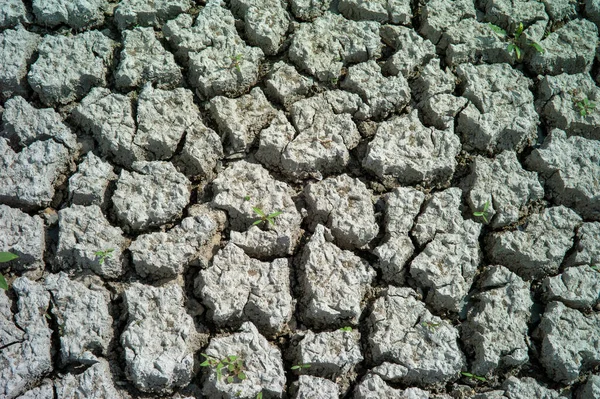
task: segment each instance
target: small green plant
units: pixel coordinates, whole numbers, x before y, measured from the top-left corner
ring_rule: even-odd
[[[486,224],[487,222],[488,224],[488,218],[487,220],[489,205],[490,207],[490,202],[489,200],[485,202],[485,203],[482,211],[473,212],[473,216],[480,217],[482,217]]]
[[[240,65],[243,60],[243,54],[235,54],[237,55],[233,56],[230,57],[232,62],[231,63],[230,67],[234,67],[239,72],[241,71],[240,66]]]
[[[309,368],[312,366],[309,364],[298,364],[291,367],[291,370],[300,370]]]
[[[594,270],[598,272],[600,272],[600,265],[590,265],[590,267]]]
[[[0,252],[0,263],[4,263],[18,258],[18,256],[10,252]],[[0,289],[7,290],[8,290],[8,284],[4,276],[0,273]]]
[[[508,37],[507,32],[499,26],[489,23],[490,28],[496,33],[507,38],[509,42],[507,46],[506,50],[510,53],[514,52],[517,60],[522,60],[522,50],[520,46],[520,39],[524,29],[523,23],[519,23],[512,36],[513,37]],[[542,53],[545,51],[541,45],[534,41],[528,39],[527,44],[535,49],[537,52]]]
[[[256,399],[261,399],[263,398],[263,394],[262,391],[258,393],[256,397]]]
[[[435,332],[436,328],[440,326],[440,323],[436,323],[424,321],[424,322],[421,323],[422,326],[426,328],[431,332]]]
[[[591,113],[591,111],[595,109],[597,105],[593,102],[589,101],[588,97],[587,96],[582,99],[576,102],[576,106],[578,107],[580,115],[584,117]]]
[[[260,216],[260,219],[256,220],[253,224],[254,225],[258,225],[264,222],[267,222],[272,225],[275,225],[275,218],[283,213],[283,212],[279,211],[273,212],[269,214],[267,214],[261,209],[257,207],[252,207],[253,211]]]
[[[236,380],[240,382],[246,379],[245,369],[243,360],[234,355],[229,355],[220,360],[204,353],[200,354],[205,357],[205,361],[200,364],[201,367],[212,367],[216,369],[217,376],[217,380],[221,381],[225,373],[227,383],[234,383]]]
[[[248,195],[244,196],[244,201],[248,201],[252,198]]]
[[[97,251],[95,252],[95,256],[99,257],[99,264],[101,265],[105,262],[106,258],[113,256],[114,249],[106,249],[108,250],[101,251]]]
[[[485,382],[488,380],[485,377],[481,376],[471,373],[465,372],[461,372],[462,375],[471,379],[480,381]]]
[[[340,328],[340,330],[346,332],[350,332],[352,331],[352,327],[350,326],[347,326]]]

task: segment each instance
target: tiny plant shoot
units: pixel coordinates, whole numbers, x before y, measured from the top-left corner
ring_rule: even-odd
[[[430,332],[435,332],[436,328],[440,326],[440,323],[436,323],[424,321],[424,322],[421,323],[422,326],[428,329],[429,329]]]
[[[244,362],[237,356],[233,355],[229,355],[220,360],[204,353],[200,354],[205,357],[205,361],[200,364],[201,367],[212,367],[216,369],[217,376],[217,380],[221,381],[225,373],[226,381],[230,384],[236,382],[240,382],[246,379],[247,377],[245,373]]]
[[[275,225],[275,218],[283,213],[283,212],[279,211],[268,214],[267,214],[261,209],[257,207],[252,207],[253,211],[260,216],[260,219],[256,220],[253,224],[254,225],[258,225],[264,222],[267,222],[272,225]]]
[[[299,370],[309,368],[312,366],[309,364],[298,364],[291,367],[291,370]]]
[[[480,217],[482,217],[486,224],[487,222],[488,224],[488,218],[487,220],[489,205],[490,207],[490,202],[488,199],[484,205],[483,210],[481,211],[473,212],[473,216]]]
[[[577,106],[579,110],[580,116],[584,117],[591,113],[591,111],[595,109],[596,105],[595,103],[590,101],[587,97],[584,97],[583,99],[577,102],[576,103]]]
[[[340,328],[340,330],[346,332],[350,332],[352,331],[352,327],[350,326],[347,326]]]
[[[485,377],[470,373],[466,372],[461,372],[462,375],[471,379],[480,381],[485,382],[487,381]]]
[[[114,249],[106,249],[108,250],[101,251],[97,251],[95,252],[95,256],[99,257],[99,264],[101,265],[105,262],[106,258],[111,257],[113,254]]]
[[[523,22],[519,24],[515,30],[512,38],[508,37],[507,32],[499,26],[489,23],[490,29],[499,35],[507,38],[509,42],[506,49],[510,53],[514,52],[514,53],[518,61],[522,59],[522,50],[519,46],[519,41],[524,30]],[[534,41],[528,40],[528,45],[532,47],[539,53],[544,53],[545,51],[541,45]]]
[[[12,253],[8,252],[0,252],[0,263],[4,263],[18,258],[18,256]],[[6,280],[2,274],[0,272],[0,289],[7,290],[8,290],[8,284]]]
[[[236,55],[231,57],[232,63],[231,62],[231,67],[235,67],[238,72],[240,72],[240,63],[242,62],[243,58],[243,54],[238,54]]]

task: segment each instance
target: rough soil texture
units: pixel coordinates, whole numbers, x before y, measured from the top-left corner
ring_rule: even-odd
[[[19,257],[0,266],[9,288],[0,292],[0,399],[173,399],[211,398],[383,399],[600,399],[600,95],[599,0],[0,0],[0,250]]]

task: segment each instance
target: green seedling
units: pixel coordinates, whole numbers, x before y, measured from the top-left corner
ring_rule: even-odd
[[[18,256],[10,252],[0,252],[0,263],[4,263],[18,258]],[[0,289],[7,290],[8,290],[8,284],[4,276],[0,273]]]
[[[600,265],[591,265],[590,267],[594,270],[598,272],[600,272]]]
[[[291,367],[291,370],[300,370],[309,368],[312,366],[309,364],[298,364]]]
[[[509,42],[507,46],[506,50],[510,53],[514,52],[517,60],[521,60],[522,56],[522,50],[519,42],[524,29],[523,23],[519,23],[518,27],[515,30],[512,37],[508,37],[507,32],[499,26],[489,23],[490,28],[496,33],[507,38]],[[534,48],[537,52],[542,53],[545,51],[541,45],[531,40],[528,40],[528,45]]]
[[[346,332],[350,332],[352,331],[352,327],[348,326],[347,326],[340,328],[340,330]]]
[[[229,355],[220,360],[204,353],[200,354],[205,357],[205,361],[200,364],[201,367],[212,367],[216,369],[217,376],[217,380],[221,381],[225,373],[227,383],[231,383],[244,381],[247,377],[245,373],[244,361],[235,355]]]
[[[481,376],[471,373],[465,372],[461,372],[462,375],[471,379],[480,381],[485,382],[488,380],[485,377]]]
[[[235,67],[239,73],[241,71],[240,66],[240,65],[243,60],[243,54],[238,54],[234,56],[232,56],[230,57],[232,62],[231,63],[230,67]]]
[[[422,326],[428,329],[429,329],[430,332],[433,332],[437,329],[436,328],[440,326],[440,323],[436,323],[424,321],[424,322],[421,323]]]
[[[244,201],[248,201],[252,198],[248,195],[244,196]]]
[[[578,107],[580,115],[584,117],[591,113],[591,111],[595,109],[596,105],[595,103],[590,101],[587,97],[585,97],[579,101],[576,102],[576,106]]]
[[[106,249],[108,250],[101,251],[97,251],[95,252],[95,256],[99,257],[99,264],[101,265],[105,262],[106,258],[113,256],[114,249]]]
[[[261,399],[263,398],[263,394],[262,391],[258,393],[256,397],[256,399]]]
[[[488,218],[487,220],[489,205],[490,207],[490,202],[489,200],[484,204],[483,211],[473,212],[473,216],[480,217],[482,217],[486,224],[487,222],[488,224]]]
[[[279,211],[268,214],[267,214],[261,209],[257,207],[252,207],[253,211],[260,216],[260,219],[256,220],[253,224],[254,225],[258,225],[264,222],[267,222],[272,225],[275,225],[275,218],[283,213],[283,212]]]

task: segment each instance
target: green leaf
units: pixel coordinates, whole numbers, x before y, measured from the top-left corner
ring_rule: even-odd
[[[497,33],[501,35],[506,35],[506,31],[500,27],[491,23],[488,23],[489,27],[496,33]]]
[[[263,222],[263,221],[264,220],[260,219],[254,222],[253,223],[252,225],[257,225]]]
[[[349,332],[352,331],[352,327],[348,326],[340,328],[341,331]]]
[[[241,372],[237,374],[237,378],[242,381],[246,379],[247,378],[245,373]]]
[[[256,399],[263,399],[263,393],[261,392],[257,394]]]
[[[210,364],[209,360],[206,360],[200,364],[200,367],[206,367],[210,365]]]
[[[488,223],[488,220],[485,213],[484,215],[483,213],[482,218],[483,218],[485,223]]]
[[[267,217],[272,219],[282,214],[284,212],[278,211],[276,212],[274,212],[268,215]]]
[[[509,44],[508,44],[506,49],[510,54],[514,49],[515,45],[511,43]]]
[[[484,212],[486,212],[488,209],[490,205],[490,201],[489,200],[484,204],[483,211]]]
[[[7,290],[8,290],[8,284],[6,280],[2,274],[0,272],[0,289]]]
[[[295,365],[291,367],[291,370],[296,370],[301,368],[301,366],[299,365]]]
[[[534,48],[538,53],[544,53],[545,51],[541,45],[537,43],[532,41],[530,44],[530,46]]]
[[[266,217],[265,213],[259,208],[257,207],[252,207],[253,211],[258,214],[258,215],[262,217]]]
[[[461,372],[462,375],[468,377],[472,378],[473,376],[473,374],[466,372]]]
[[[483,216],[483,212],[474,212],[473,214],[474,216],[479,217]]]
[[[18,256],[10,252],[0,252],[0,263],[8,262],[10,261],[18,258]]]
[[[250,196],[246,195],[244,198],[244,201],[249,201],[251,199]]]
[[[517,60],[520,60],[521,58],[521,49],[517,46],[515,44],[514,48],[516,55]]]
[[[518,39],[522,33],[524,29],[523,23],[521,22],[515,31],[515,39]]]
[[[238,359],[238,356],[233,355],[229,355],[228,358],[229,360],[233,362],[234,361]]]
[[[235,365],[233,364],[229,364],[228,366],[228,370],[230,371],[234,371],[235,369]]]
[[[234,377],[232,376],[228,376],[227,378],[227,382],[229,383],[233,383],[234,381]]]

